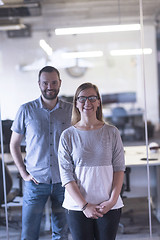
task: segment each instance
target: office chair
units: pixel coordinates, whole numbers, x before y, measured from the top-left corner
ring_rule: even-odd
[[[125,178],[124,182],[122,186],[121,192],[120,196],[121,195],[122,200],[125,200],[123,199],[127,197],[123,194],[126,192],[130,192],[131,191],[130,186],[130,175],[131,169],[130,167],[126,167],[125,174]],[[133,217],[132,215],[133,211],[131,208],[130,210],[124,213],[123,212],[122,210],[122,217],[126,217],[130,219],[129,220],[132,224],[133,222]],[[124,235],[125,231],[125,225],[121,222],[123,221],[120,221],[119,226],[121,233],[123,233]]]
[[[16,196],[19,196],[19,190],[18,188],[14,188],[12,187],[13,185],[12,177],[6,164],[5,165],[5,171],[6,187],[7,203],[12,202],[13,202]],[[4,203],[4,196],[3,179],[2,163],[2,159],[0,157],[0,208],[2,208],[2,206]],[[4,220],[1,216],[0,218],[0,225],[5,225],[5,218]]]
[[[119,129],[122,139],[124,138],[124,131],[127,120],[126,117],[127,117],[127,113],[125,109],[122,107],[116,107],[112,109],[112,118],[111,120],[113,125],[114,125]]]
[[[5,120],[2,120],[2,127],[3,137],[4,153],[9,153],[10,151],[9,146],[11,135],[12,133],[11,128],[13,121],[9,119]]]
[[[0,159],[0,207],[4,202],[4,192],[3,194],[4,190],[3,179],[2,164],[2,159]],[[5,163],[5,169],[6,185],[6,194],[8,195],[11,190],[12,186],[12,179],[8,169]]]

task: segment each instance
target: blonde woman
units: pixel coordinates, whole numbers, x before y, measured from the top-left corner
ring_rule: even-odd
[[[122,143],[118,129],[115,127],[105,123],[102,118],[102,106],[99,92],[96,86],[91,83],[84,83],[78,87],[73,100],[72,126],[64,131],[61,136],[59,146],[59,160],[60,174],[63,186],[65,186],[65,198],[62,206],[68,210],[66,212],[68,224],[72,235],[73,240],[114,240],[116,236],[122,208],[123,204],[120,193],[123,181],[125,167],[124,158],[124,152]]]

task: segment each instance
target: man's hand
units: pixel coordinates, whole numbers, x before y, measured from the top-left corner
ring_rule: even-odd
[[[24,181],[32,181],[36,184],[38,185],[39,183],[32,177],[34,176],[31,176],[26,170],[25,173],[24,171],[22,175],[21,173],[21,175]]]

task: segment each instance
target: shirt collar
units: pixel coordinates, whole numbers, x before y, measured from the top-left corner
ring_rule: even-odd
[[[59,108],[62,108],[62,102],[59,98],[56,105],[51,111],[53,111]],[[40,105],[40,109],[41,108],[47,109],[45,108],[44,107],[42,101],[41,95],[38,99]]]

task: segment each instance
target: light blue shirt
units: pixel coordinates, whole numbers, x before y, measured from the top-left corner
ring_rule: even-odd
[[[59,100],[54,109],[51,110],[51,111],[45,108],[42,103],[41,97],[33,101],[23,104],[19,109],[16,116],[11,129],[17,133],[25,136],[26,148],[26,155],[25,160],[26,170],[40,183],[57,183],[61,182],[59,173],[58,160],[58,149],[59,139],[62,132],[71,125],[71,118],[72,104],[64,102]]]

